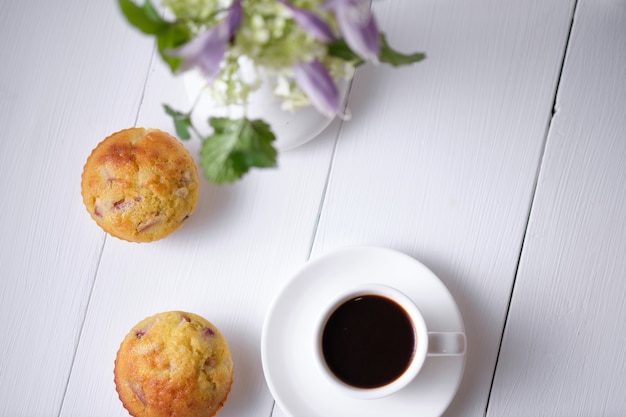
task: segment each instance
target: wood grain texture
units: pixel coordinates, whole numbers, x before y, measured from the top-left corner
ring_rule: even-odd
[[[184,227],[166,239],[148,244],[131,244],[112,238],[107,239],[61,416],[96,415],[127,415],[116,395],[112,376],[115,354],[123,337],[137,321],[157,312],[171,310],[187,310],[204,316],[220,328],[230,343],[235,365],[235,381],[228,401],[218,416],[270,416],[273,400],[266,386],[261,366],[260,351],[261,328],[269,302],[291,272],[307,259],[340,123],[335,122],[313,142],[280,155],[279,169],[255,171],[236,184],[217,187],[202,180],[198,207]],[[189,105],[181,79],[171,76],[159,59],[154,59],[137,124],[172,131],[171,119],[165,115],[161,105],[166,102],[179,109],[187,109]],[[196,158],[200,141],[193,139],[185,144]]]
[[[232,186],[215,187],[202,180],[198,211],[181,230],[163,241],[140,245],[105,237],[83,209],[79,188],[82,166],[92,148],[108,134],[134,124],[174,131],[161,103],[184,109],[188,104],[180,78],[172,77],[153,52],[153,41],[130,28],[118,11],[115,2],[0,0],[0,122],[5,132],[0,144],[0,316],[0,416],[128,416],[114,393],[112,370],[116,351],[125,333],[144,316],[171,309],[189,310],[209,318],[224,332],[233,348],[236,377],[231,397],[219,416],[267,417],[274,407],[261,371],[260,330],[268,306],[278,289],[305,260],[345,245],[380,245],[404,251],[427,264],[451,290],[465,319],[470,354],[460,391],[445,416],[564,416],[620,416],[626,413],[625,377],[626,249],[626,139],[626,7],[623,0],[580,0],[553,120],[552,109],[575,0],[374,1],[379,23],[393,45],[402,51],[425,50],[428,60],[406,69],[368,66],[359,69],[349,101],[353,119],[345,123],[335,122],[315,141],[280,156],[279,170],[256,171]],[[491,398],[489,393],[511,292],[516,283]],[[196,155],[200,144],[196,138],[184,144]],[[285,416],[275,407],[273,417]]]
[[[343,246],[367,244],[396,248],[421,260],[441,278],[455,296],[465,320],[469,350],[465,376],[458,394],[446,416],[484,416],[511,290],[552,106],[573,8],[572,2],[525,1],[431,2],[373,2],[382,29],[388,32],[390,42],[402,51],[424,50],[429,58],[414,67],[399,69],[367,66],[359,70],[349,100],[354,119],[344,125],[338,144],[312,256]]]
[[[131,31],[122,26],[114,3],[70,1],[56,2],[33,1],[17,2],[1,0],[0,5],[0,124],[3,128],[3,137],[0,143],[0,208],[0,317],[0,416],[53,416],[59,413],[105,235],[93,226],[80,198],[80,177],[83,165],[92,147],[108,133],[134,121],[150,57],[150,45],[130,37]]]
[[[557,110],[551,127],[512,301],[488,415],[493,416],[626,416],[626,325],[626,208],[626,81],[626,4],[622,1],[579,1],[558,96]]]

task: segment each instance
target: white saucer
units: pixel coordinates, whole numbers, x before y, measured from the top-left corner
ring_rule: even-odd
[[[343,417],[353,415],[364,417],[392,416],[397,417],[412,416],[433,417],[440,416],[450,404],[460,384],[465,364],[465,355],[453,356],[428,357],[418,376],[403,390],[384,398],[372,400],[362,400],[346,396],[325,382],[324,376],[315,365],[313,347],[314,327],[320,313],[335,293],[358,284],[377,282],[398,288],[412,299],[420,309],[431,332],[464,332],[463,321],[455,301],[443,283],[426,267],[411,257],[393,250],[373,247],[357,247],[339,250],[309,262],[293,277],[279,293],[271,305],[264,323],[261,346],[263,368],[269,389],[283,412],[289,417]]]

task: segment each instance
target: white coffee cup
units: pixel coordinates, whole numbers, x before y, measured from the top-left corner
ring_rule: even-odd
[[[320,314],[314,334],[314,344],[315,358],[318,369],[335,388],[349,396],[361,399],[373,399],[385,397],[404,388],[418,375],[428,356],[461,355],[465,354],[465,335],[461,332],[429,332],[425,321],[419,309],[411,299],[399,290],[385,285],[373,283],[350,288],[337,295]]]

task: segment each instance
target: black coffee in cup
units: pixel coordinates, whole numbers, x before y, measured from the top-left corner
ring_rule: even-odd
[[[393,300],[379,295],[361,295],[345,301],[332,312],[327,320],[322,333],[322,353],[328,367],[338,379],[349,385],[359,388],[376,388],[389,384],[402,375],[411,363],[417,343],[414,327],[411,320],[405,310]]]

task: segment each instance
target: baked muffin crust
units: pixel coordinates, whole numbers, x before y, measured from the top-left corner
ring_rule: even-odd
[[[135,417],[211,417],[221,409],[229,394],[233,378],[233,362],[226,340],[214,325],[200,316],[188,312],[173,311],[154,315],[139,322],[126,336],[121,344],[115,361],[114,380],[121,401],[130,414]]]
[[[99,143],[88,158],[82,175],[81,190],[83,201],[90,215],[103,230],[115,237],[132,242],[148,242],[163,238],[179,228],[194,210],[197,202],[199,187],[198,173],[193,159],[183,145],[177,139],[162,131],[155,129],[131,128],[113,134]]]

